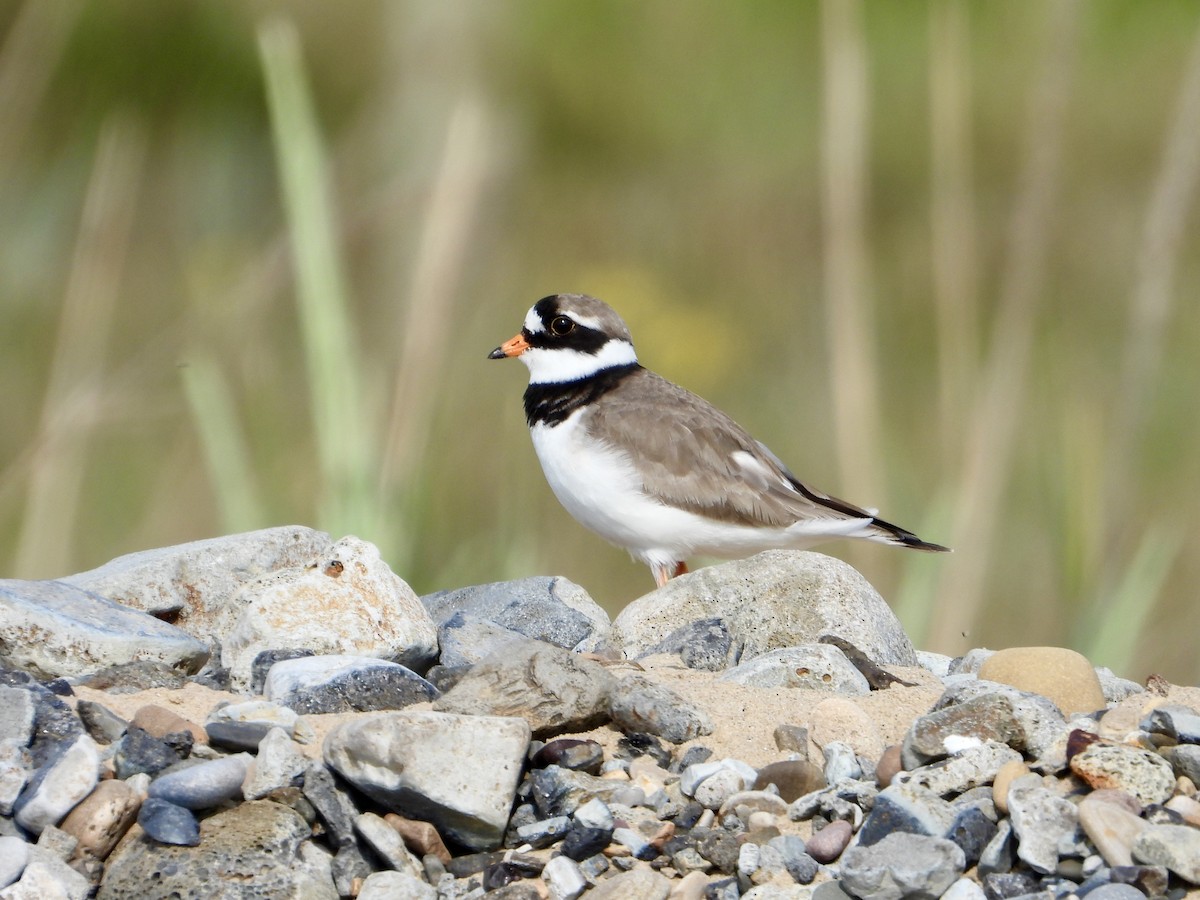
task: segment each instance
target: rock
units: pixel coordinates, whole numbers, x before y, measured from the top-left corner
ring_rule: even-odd
[[[1133,858],[1139,863],[1164,866],[1172,873],[1194,885],[1200,885],[1200,829],[1179,825],[1148,825],[1135,839],[1132,849]]]
[[[1125,884],[1104,884],[1088,892],[1087,896],[1093,900],[1144,900],[1146,894],[1131,885]]]
[[[74,806],[86,797],[97,784],[100,765],[98,749],[90,737],[81,735],[53,762],[38,770],[22,792],[14,806],[15,820],[22,828],[39,835],[46,826],[58,824]]]
[[[772,783],[785,802],[790,803],[802,796],[825,787],[826,783],[822,769],[805,760],[783,760],[765,765],[759,769],[753,786],[755,790],[762,790]]]
[[[1162,748],[1160,752],[1162,756],[1172,767],[1177,776],[1187,777],[1194,783],[1200,783],[1200,745],[1187,744]]]
[[[381,817],[373,813],[367,812],[358,816],[355,821],[355,827],[370,846],[390,868],[420,879],[424,871],[419,860],[407,849],[400,834]]]
[[[950,830],[955,814],[949,803],[927,789],[915,784],[903,783],[895,784],[878,793],[871,811],[858,834],[859,846],[870,846],[879,842],[891,833],[901,832],[941,838]]]
[[[79,849],[100,860],[105,860],[115,846],[137,819],[142,800],[138,792],[127,783],[119,780],[107,780],[99,783],[93,791],[68,814],[61,824],[61,829],[77,840]]]
[[[1016,779],[1011,786],[1007,797],[1013,831],[1017,838],[1018,856],[1038,874],[1049,874],[1056,871],[1060,856],[1074,853],[1078,840],[1078,813],[1075,805],[1044,787],[1040,777],[1032,774]]]
[[[638,867],[626,872],[622,873],[599,883],[586,894],[588,900],[666,900],[669,894],[671,885],[667,878],[649,868]]]
[[[1100,682],[1104,698],[1109,705],[1118,703],[1132,696],[1144,694],[1146,689],[1136,682],[1116,676],[1108,667],[1096,667],[1095,672]]]
[[[531,734],[524,719],[404,711],[359,716],[332,729],[324,743],[324,760],[361,791],[386,806],[430,822],[463,845],[476,850],[494,849],[502,839]]]
[[[733,634],[728,622],[718,616],[692,622],[674,629],[661,640],[643,652],[639,658],[662,654],[676,654],[687,667],[705,671],[722,671],[736,665],[742,657],[743,647],[741,640]]]
[[[1148,732],[1166,735],[1180,743],[1193,744],[1200,744],[1200,714],[1190,708],[1173,705],[1165,705],[1153,709],[1145,719],[1141,726]]]
[[[846,851],[841,858],[842,883],[850,893],[861,900],[895,900],[907,896],[937,897],[944,893],[964,871],[965,863],[962,849],[950,841],[935,837],[897,832],[887,836],[872,846],[857,846]]]
[[[438,637],[440,665],[453,669],[472,666],[491,656],[502,656],[508,647],[526,643],[529,639],[518,632],[487,620],[467,615],[460,611],[438,626]]]
[[[701,784],[709,778],[723,771],[730,771],[736,774],[741,785],[737,790],[744,790],[753,787],[759,775],[754,768],[739,760],[728,758],[720,760],[697,763],[689,766],[681,773],[680,789],[684,796],[693,797]]]
[[[210,715],[204,727],[209,738],[217,746],[239,750],[256,751],[260,742],[272,728],[279,727],[300,743],[306,743],[312,739],[311,728],[301,720],[295,711],[268,701],[248,701],[217,708]]]
[[[208,648],[185,632],[154,617],[61,582],[0,580],[0,664],[11,665],[43,677],[81,675],[105,667],[138,659],[161,662],[185,672],[197,672],[208,657]]]
[[[178,613],[179,626],[197,636],[226,630],[214,627],[221,611],[242,585],[276,570],[294,568],[326,553],[331,544],[329,535],[300,526],[284,526],[128,554],[115,559],[98,568],[61,579],[65,583],[98,594],[126,606],[159,616]]]
[[[847,743],[840,741],[831,741],[822,746],[823,754],[825,758],[824,777],[827,784],[835,785],[843,781],[861,779],[863,775],[862,768],[852,747]]]
[[[957,795],[976,787],[992,784],[1003,766],[1008,763],[1021,763],[1022,755],[1007,745],[999,742],[988,742],[978,746],[969,748],[945,760],[922,767],[908,777],[909,783],[925,787],[940,796]]]
[[[172,736],[183,734],[189,734],[194,742],[205,742],[207,737],[202,727],[161,706],[155,705],[148,705],[138,708],[127,726],[140,728],[157,739],[172,739],[173,744],[180,742]]]
[[[234,685],[248,686],[254,658],[265,649],[303,647],[321,654],[343,654],[381,657],[415,666],[432,660],[436,652],[436,630],[426,611],[409,586],[386,566],[375,546],[351,536],[336,542],[325,555],[304,568],[285,570],[243,585],[236,598],[243,609],[224,638],[221,663],[229,667]]]
[[[822,691],[841,695],[865,695],[871,691],[866,679],[850,662],[841,650],[828,644],[807,644],[802,646],[780,648],[750,659],[725,672],[718,680],[757,687],[786,687]]]
[[[595,775],[599,773],[604,761],[603,747],[597,741],[565,738],[548,741],[534,754],[530,761],[532,767],[539,768],[551,765]]]
[[[153,737],[143,729],[131,725],[126,734],[116,746],[113,758],[117,777],[126,778],[138,773],[145,773],[152,776],[189,757],[193,746],[193,741],[190,732],[181,732],[172,736],[175,740],[164,740]]]
[[[26,746],[32,741],[36,710],[36,703],[34,695],[31,691],[16,687],[0,686],[0,741],[10,741],[19,746]]]
[[[415,875],[409,873],[396,871],[377,871],[365,878],[356,900],[437,900],[438,892],[434,887]]]
[[[853,832],[851,824],[843,820],[836,820],[814,834],[805,842],[806,852],[819,863],[827,864],[832,862],[842,855],[852,836]]]
[[[583,652],[596,651],[608,637],[609,617],[581,587],[562,577],[533,577],[520,580],[467,587],[425,595],[421,600],[435,623],[440,627],[459,612],[470,618],[487,621],[532,639]]]
[[[518,840],[524,844],[529,844],[536,849],[548,846],[562,839],[570,830],[572,822],[568,816],[556,816],[548,819],[540,820],[518,827],[516,832]]]
[[[627,784],[605,778],[592,776],[554,766],[532,772],[530,782],[530,793],[540,815],[545,818],[563,815],[574,815],[580,807],[594,800],[605,802],[612,800],[618,793],[626,789]]]
[[[712,722],[704,712],[666,687],[639,675],[629,675],[609,690],[610,712],[614,724],[624,731],[654,734],[674,743],[678,744],[712,732]]]
[[[904,739],[902,757],[905,768],[910,770],[950,754],[946,741],[952,738],[974,738],[981,742],[996,741],[1028,754],[1033,758],[1041,758],[1065,730],[1065,723],[1054,705],[1044,698],[984,682],[967,682],[948,689],[936,703],[933,711],[915,720]]]
[[[1082,799],[1078,806],[1078,814],[1081,827],[1100,853],[1105,863],[1111,867],[1132,865],[1132,847],[1138,835],[1148,827],[1148,823],[1137,815],[1118,804],[1099,797],[1096,791]]]
[[[967,877],[961,877],[942,894],[940,900],[986,900],[987,895],[979,884]]]
[[[1110,788],[1126,791],[1144,805],[1165,802],[1174,793],[1175,779],[1171,764],[1157,753],[1124,744],[1111,744],[1096,741],[1069,759],[1070,770],[1095,789]]]
[[[338,896],[327,866],[315,862],[302,848],[309,843],[310,828],[301,816],[292,809],[270,801],[251,801],[208,817],[201,822],[199,844],[190,847],[158,844],[144,836],[130,836],[111,854],[97,900],[146,900],[148,884],[161,896],[195,897],[197,872],[205,872],[205,896],[245,897],[246,886],[252,884],[258,897],[303,897],[307,900],[335,900]]]
[[[6,900],[85,900],[89,894],[90,885],[86,877],[75,870],[55,854],[35,845],[27,849],[27,860],[18,881],[3,889],[2,897]]]
[[[519,716],[525,719],[536,736],[544,737],[568,731],[585,730],[607,720],[609,693],[616,680],[604,667],[575,653],[544,642],[526,641],[501,655],[490,657],[474,667],[449,691],[435,701],[434,710],[465,715]]]
[[[200,839],[199,824],[191,811],[164,800],[149,797],[141,806],[138,815],[138,823],[144,831],[146,836],[162,844],[185,846],[196,846]]]
[[[557,856],[548,861],[542,873],[542,877],[553,900],[575,900],[589,887],[578,864],[567,856]]]
[[[339,849],[355,843],[354,821],[359,813],[349,795],[338,785],[329,769],[319,762],[313,762],[306,768],[303,785],[303,794],[313,806],[324,823],[332,845]]]
[[[14,806],[21,792],[33,774],[32,762],[24,747],[15,740],[0,740],[0,816],[10,816]]]
[[[611,643],[634,659],[663,640],[679,623],[721,617],[744,643],[744,657],[756,657],[776,649],[816,643],[824,633],[846,639],[879,664],[916,665],[916,657],[911,644],[890,608],[858,572],[842,561],[816,553],[799,551],[768,551],[746,559],[705,568],[669,581],[665,586],[629,604],[613,623]]]
[[[242,795],[242,784],[246,777],[251,758],[246,752],[203,762],[162,774],[151,783],[148,792],[149,797],[166,801],[193,810],[210,809]]]
[[[1056,647],[1017,647],[999,650],[983,661],[978,670],[978,679],[1009,685],[1019,690],[1040,695],[1052,701],[1065,716],[1080,712],[1090,712],[1106,708],[1106,703],[1099,679],[1091,663],[1077,651]]]
[[[434,686],[411,670],[398,664],[374,658],[337,655],[300,657],[280,662],[271,668],[264,684],[266,698],[303,714],[314,714],[395,709],[434,699],[439,693]]]
[[[0,837],[0,889],[5,888],[19,879],[29,859],[29,845],[18,837],[5,835]]]
[[[109,666],[77,679],[79,685],[112,694],[126,694],[155,689],[174,690],[182,688],[187,682],[185,675],[168,665],[161,662],[146,660],[135,660]]]
[[[242,786],[242,794],[247,800],[260,799],[279,789],[292,786],[307,769],[308,761],[296,744],[282,728],[272,728],[259,744],[258,753],[250,764]]]

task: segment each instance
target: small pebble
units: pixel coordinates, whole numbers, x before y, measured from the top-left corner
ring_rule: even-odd
[[[199,824],[191,811],[181,806],[156,798],[149,798],[141,806],[138,816],[138,823],[148,836],[160,843],[183,846],[197,846],[200,842]]]

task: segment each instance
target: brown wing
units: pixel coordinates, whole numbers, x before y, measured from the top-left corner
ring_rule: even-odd
[[[622,381],[609,396],[612,402],[599,404],[588,412],[588,428],[596,437],[627,448],[647,490],[669,503],[722,520],[759,527],[787,527],[801,520],[820,518],[873,518],[869,512],[811,489],[796,480],[767,448],[759,443],[729,417],[699,397],[649,371],[640,369]]]

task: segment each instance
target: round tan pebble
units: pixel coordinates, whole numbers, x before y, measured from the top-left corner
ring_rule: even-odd
[[[76,855],[84,851],[103,861],[136,820],[141,803],[141,798],[136,789],[120,780],[107,780],[99,783],[93,791],[71,811],[59,827],[79,841]]]
[[[1008,815],[1008,792],[1013,781],[1029,773],[1030,769],[1022,760],[1011,760],[1000,767],[993,782],[993,801],[997,811],[1003,815]]]
[[[903,770],[902,760],[902,745],[889,745],[883,752],[876,766],[875,777],[877,785],[882,789],[887,788],[898,773]]]
[[[1197,798],[1197,787],[1193,781],[1187,776],[1180,776],[1176,778],[1175,795]]]
[[[1035,693],[1050,699],[1066,717],[1079,712],[1091,712],[1104,709],[1107,705],[1098,678],[1092,665],[1082,654],[1070,649],[1058,647],[1017,647],[996,651],[981,664],[978,674],[979,679],[1010,685],[1020,690]]]
[[[841,741],[849,745],[857,755],[878,760],[884,749],[883,740],[877,724],[865,711],[852,701],[842,698],[829,698],[818,703],[812,711],[811,718],[810,737],[820,748],[833,741]]]
[[[697,870],[690,872],[681,879],[674,883],[668,896],[668,900],[703,900],[705,889],[709,883],[710,877],[702,871]]]
[[[1165,807],[1181,815],[1188,824],[1194,827],[1200,827],[1200,802],[1182,795],[1173,797],[1165,803]]]

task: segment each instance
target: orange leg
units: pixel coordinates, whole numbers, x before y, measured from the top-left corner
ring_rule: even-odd
[[[666,584],[669,579],[688,573],[688,568],[685,562],[681,561],[672,566],[668,565],[651,565],[652,573],[656,582],[656,586],[660,588]]]

